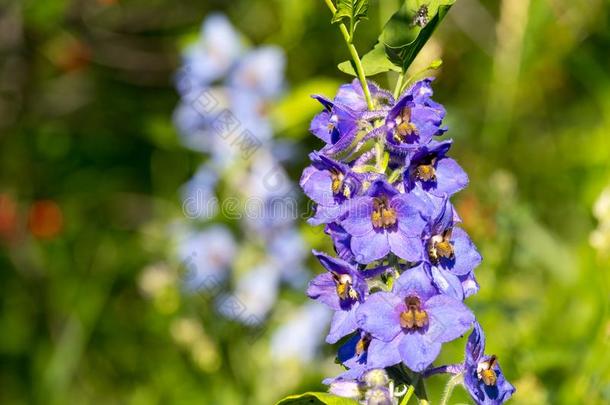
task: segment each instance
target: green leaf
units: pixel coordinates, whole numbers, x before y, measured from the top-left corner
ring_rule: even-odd
[[[373,49],[362,57],[361,62],[366,76],[372,76],[381,73],[392,71],[400,72],[401,68],[390,61],[386,54],[385,48],[383,44],[377,43]],[[345,73],[356,76],[356,72],[352,61],[344,61],[338,65],[338,68]]]
[[[335,396],[327,393],[310,392],[300,395],[289,396],[278,402],[276,405],[358,405],[358,402],[352,399]]]
[[[398,11],[393,15],[385,26],[380,37],[380,42],[385,45],[387,54],[390,60],[405,72],[449,10],[456,0],[406,0]]]
[[[390,71],[406,72],[415,58],[449,10],[451,6],[457,0],[405,0],[402,6],[390,19],[386,24],[374,48],[362,57],[362,64],[366,75],[370,76]],[[338,65],[340,70],[351,75],[356,75],[354,67],[350,61],[346,61]]]
[[[367,19],[367,16],[369,4],[369,0],[338,0],[337,5],[337,10],[334,15],[332,21],[333,23],[340,22],[348,19],[350,28],[351,35],[359,21],[363,19]]]

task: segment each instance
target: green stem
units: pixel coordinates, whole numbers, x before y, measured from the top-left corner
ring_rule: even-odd
[[[361,83],[367,104],[368,110],[374,110],[374,106],[362,64],[358,53],[352,42],[352,36],[348,30],[344,23],[340,23],[339,28],[343,36],[355,66],[357,75]],[[334,16],[337,10],[332,1],[333,0],[325,0],[326,4]]]
[[[463,374],[460,373],[450,378],[444,390],[443,396],[441,400],[440,405],[447,405],[455,387],[463,382]]]
[[[393,95],[395,100],[400,96],[402,90],[403,82],[405,75],[402,73],[400,73],[397,80]]]
[[[400,405],[407,405],[413,394],[415,390],[415,387],[412,385],[411,384],[408,388],[407,392],[405,394],[400,403]]]
[[[416,390],[416,394],[419,400],[419,404],[422,405],[429,405],[428,397],[425,385],[425,383],[424,379],[420,377],[418,380]]]

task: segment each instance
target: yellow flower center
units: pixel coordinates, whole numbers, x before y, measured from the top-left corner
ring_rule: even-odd
[[[395,120],[397,125],[394,134],[394,139],[398,142],[404,142],[407,138],[418,134],[418,130],[415,124],[411,122],[411,108],[405,107],[402,111],[400,115]]]
[[[415,170],[415,177],[420,180],[423,181],[432,181],[436,180],[436,175],[434,167],[432,163],[430,164],[423,164],[418,166]]]
[[[333,278],[335,282],[336,286],[336,292],[340,299],[345,300],[349,298],[352,299],[358,299],[358,293],[352,286],[352,279],[350,275],[344,274],[341,275],[333,274]]]
[[[344,177],[343,173],[342,173],[335,169],[331,169],[331,182],[332,180],[331,186],[333,194],[339,194],[342,190],[343,181]]]
[[[397,219],[396,212],[394,208],[390,207],[386,196],[382,197],[374,199],[374,206],[373,211],[371,215],[371,220],[374,228],[388,228],[396,224]]]
[[[405,303],[407,307],[400,315],[400,324],[403,329],[412,330],[418,330],[424,328],[428,325],[429,319],[427,312],[421,309],[421,302],[419,298],[414,296],[410,296],[405,299]]]
[[[371,336],[367,334],[365,334],[357,343],[355,351],[356,351],[356,355],[360,355],[366,351],[371,341]]]
[[[493,367],[497,361],[496,356],[492,355],[489,360],[481,362],[477,365],[477,375],[480,380],[482,380],[485,385],[490,386],[495,386],[497,382],[497,375]]]
[[[444,233],[440,235],[436,235],[431,238],[428,244],[428,253],[431,261],[435,264],[437,264],[441,258],[448,259],[450,260],[454,258],[454,248],[450,241],[452,230],[451,228],[443,232]]]

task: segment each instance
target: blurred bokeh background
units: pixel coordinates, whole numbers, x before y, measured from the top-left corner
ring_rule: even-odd
[[[264,119],[274,129],[272,154],[282,165],[282,173],[296,182],[311,150],[321,146],[307,131],[309,119],[320,109],[308,94],[321,93],[331,96],[340,84],[351,79],[335,68],[348,55],[322,1],[282,0],[46,0],[3,0],[0,11],[0,403],[209,404],[269,404],[290,393],[324,389],[320,380],[336,372],[332,347],[322,344],[329,315],[306,300],[302,283],[322,269],[306,256],[298,256],[299,265],[277,264],[278,250],[288,254],[313,248],[328,249],[327,237],[298,218],[271,253],[260,253],[274,233],[251,243],[258,226],[217,214],[211,225],[186,220],[183,206],[185,185],[193,178],[202,180],[201,165],[213,161],[209,154],[186,147],[175,125],[174,110],[180,101],[174,78],[183,64],[181,53],[199,39],[201,23],[211,13],[224,13],[247,48],[273,45],[284,52],[285,78],[276,95],[264,105]],[[489,351],[498,354],[506,373],[518,388],[514,404],[606,404],[610,402],[610,7],[607,0],[459,0],[416,62],[420,67],[441,56],[445,64],[436,74],[435,98],[448,109],[449,135],[455,139],[453,154],[470,175],[471,185],[457,196],[456,205],[485,260],[477,272],[482,291],[468,300],[487,332]],[[190,248],[223,270],[222,258],[235,258],[225,282],[227,290],[248,307],[248,291],[258,290],[251,306],[270,296],[254,324],[233,319],[219,312],[217,297],[188,290],[180,276],[186,256],[179,253],[186,234],[211,226],[231,232],[198,237]],[[381,26],[398,5],[396,0],[371,0],[370,19],[361,24],[356,43],[363,52],[373,44]],[[238,167],[220,168],[219,198],[229,198],[253,184],[233,180]],[[456,361],[462,357],[463,340],[447,347],[441,360]],[[274,265],[247,272],[261,255],[274,257]],[[277,74],[263,63],[261,80],[278,80]],[[434,377],[432,398],[439,394],[443,379]],[[389,78],[380,76],[373,79],[386,86]],[[272,278],[274,288],[260,283]]]

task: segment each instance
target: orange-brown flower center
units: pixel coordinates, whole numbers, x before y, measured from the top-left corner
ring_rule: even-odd
[[[394,139],[398,142],[404,142],[407,138],[418,134],[418,130],[415,124],[411,122],[411,107],[405,107],[401,112],[400,116],[396,117],[396,123],[397,125],[394,134]]]
[[[345,300],[349,298],[352,299],[358,299],[358,292],[353,288],[352,283],[352,279],[350,275],[344,274],[333,274],[333,278],[335,282],[336,288],[336,292],[340,299]]]
[[[482,380],[485,385],[490,386],[495,386],[497,382],[497,376],[496,372],[493,368],[497,360],[495,355],[492,355],[489,360],[481,362],[477,365],[477,375],[480,380]]]
[[[400,324],[403,329],[410,330],[418,330],[424,328],[428,325],[429,319],[427,312],[421,308],[421,302],[419,298],[415,296],[410,296],[405,299],[406,308],[400,315]]]
[[[397,219],[396,212],[394,208],[390,207],[387,197],[383,196],[384,197],[374,198],[374,204],[373,211],[371,215],[371,220],[374,228],[388,228],[396,224]]]
[[[438,263],[441,258],[449,259],[450,260],[454,258],[454,248],[450,240],[451,238],[452,230],[451,228],[444,231],[443,234],[438,235],[434,235],[430,240],[428,244],[428,252],[430,259],[434,264]]]

